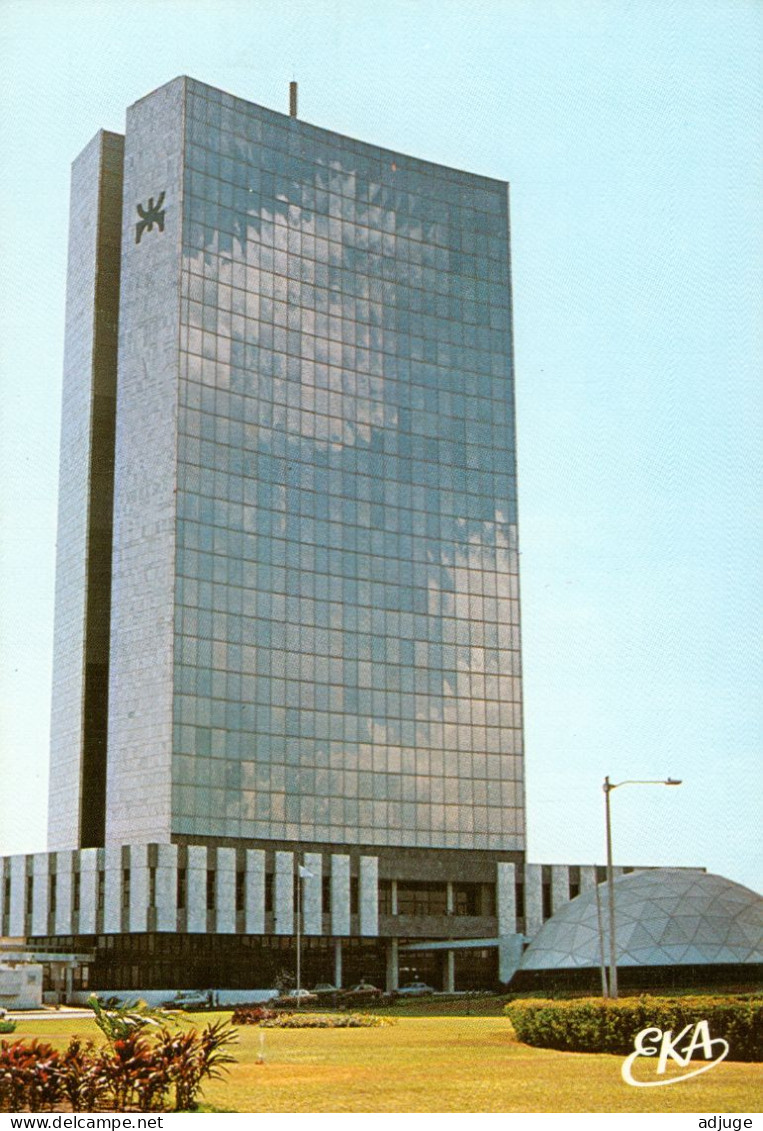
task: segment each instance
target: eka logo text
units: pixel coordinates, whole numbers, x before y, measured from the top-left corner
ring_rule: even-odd
[[[692,1027],[688,1025],[674,1038],[671,1030],[662,1031],[659,1027],[645,1028],[635,1036],[634,1051],[625,1060],[621,1069],[623,1080],[632,1086],[643,1087],[663,1086],[681,1082],[714,1068],[726,1057],[729,1051],[729,1044],[722,1038],[711,1038],[707,1020],[702,1020]],[[688,1068],[697,1049],[701,1049],[707,1062],[687,1072],[665,1078],[646,1080],[633,1079],[632,1069],[637,1060],[658,1056],[655,1075],[664,1078],[669,1059],[682,1068]],[[722,1046],[718,1056],[714,1052],[714,1046]],[[680,1044],[688,1036],[687,1044],[681,1049]]]

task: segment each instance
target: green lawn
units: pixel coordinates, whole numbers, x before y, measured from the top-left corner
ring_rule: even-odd
[[[208,1083],[203,1094],[207,1110],[250,1112],[688,1112],[736,1113],[756,1111],[761,1081],[760,1066],[727,1061],[702,1076],[669,1087],[636,1089],[622,1082],[619,1056],[565,1053],[531,1048],[515,1041],[508,1018],[486,1014],[478,1016],[400,1016],[395,1025],[372,1029],[340,1030],[284,1030],[241,1027],[238,1062],[224,1081]],[[20,1023],[14,1037],[36,1037],[64,1044],[69,1035],[98,1036],[92,1021],[55,1018]],[[265,1064],[257,1064],[262,1033],[264,1037]],[[200,1023],[214,1015],[202,1014],[193,1018]]]

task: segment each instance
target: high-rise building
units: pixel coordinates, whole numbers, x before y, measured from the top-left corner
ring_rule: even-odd
[[[72,183],[54,659],[49,853],[0,860],[0,931],[92,955],[89,985],[104,989],[268,986],[291,954],[297,921],[305,940],[305,979],[376,977],[394,988],[403,969],[452,986],[507,980],[517,963],[522,931],[532,935],[555,907],[596,880],[594,869],[526,865],[508,202],[506,184],[358,142],[246,102],[186,78],[177,78],[128,109],[125,137],[100,132],[74,163]]]
[[[129,108],[125,139],[101,133],[74,164],[52,744],[51,848],[213,839],[523,852],[523,763],[507,185],[347,139],[180,77]]]

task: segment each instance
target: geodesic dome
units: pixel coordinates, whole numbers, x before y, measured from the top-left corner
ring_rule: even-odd
[[[650,966],[763,963],[763,900],[755,892],[718,875],[685,870],[657,869],[624,875],[615,880],[615,930],[618,966]],[[524,954],[519,971],[576,969],[600,966],[602,952],[596,889],[589,890],[564,905],[545,923]],[[606,883],[598,886],[605,960],[609,961],[608,898]]]

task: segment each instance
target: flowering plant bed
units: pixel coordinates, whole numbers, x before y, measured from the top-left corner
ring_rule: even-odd
[[[333,1028],[366,1028],[387,1026],[396,1024],[396,1019],[391,1017],[382,1017],[369,1014],[347,1013],[328,1014],[306,1013],[279,1013],[272,1017],[259,1021],[260,1027],[293,1029],[304,1028],[322,1029]]]
[[[242,1006],[237,1007],[232,1016],[231,1021],[233,1025],[258,1025],[265,1021],[276,1017],[278,1014],[276,1010],[260,1005]]]

